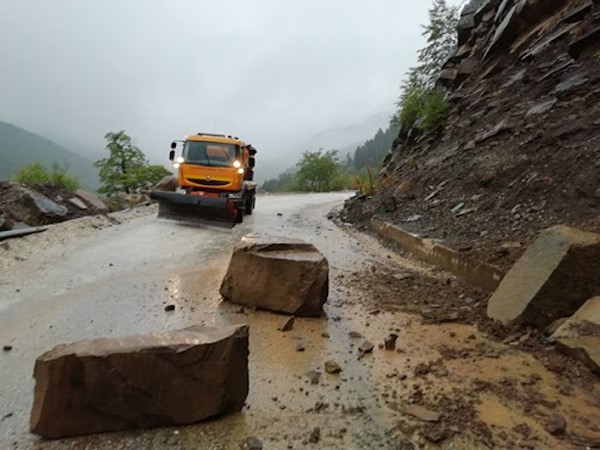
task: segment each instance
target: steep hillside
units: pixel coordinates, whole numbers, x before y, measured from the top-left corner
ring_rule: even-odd
[[[34,161],[39,161],[49,169],[54,162],[68,166],[68,172],[78,178],[82,187],[94,190],[98,187],[98,173],[92,162],[77,154],[66,149],[47,139],[18,127],[4,122],[0,122],[0,179],[8,179],[22,167]]]
[[[600,4],[591,0],[474,0],[464,8],[458,28],[459,46],[444,67],[439,81],[449,88],[449,114],[445,130],[438,136],[417,136],[409,130],[402,130],[386,158],[381,189],[371,198],[361,197],[349,202],[344,213],[346,218],[366,228],[369,218],[377,213],[409,230],[429,237],[443,239],[465,251],[502,266],[510,265],[542,228],[559,223],[570,224],[593,231],[600,231]]]

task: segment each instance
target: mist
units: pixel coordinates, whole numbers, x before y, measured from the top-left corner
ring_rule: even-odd
[[[171,140],[198,131],[222,132],[239,136],[259,149],[259,162],[290,157],[289,166],[296,162],[292,156],[318,131],[363,122],[369,118],[391,116],[404,72],[416,61],[416,50],[423,44],[420,27],[426,21],[429,2],[386,0],[369,3],[357,0],[343,2],[308,0],[300,2],[268,0],[211,2],[184,0],[99,0],[91,1],[69,0],[0,0],[0,119],[48,137],[82,153],[98,155],[103,151],[105,132],[124,129],[154,163],[165,163]]]

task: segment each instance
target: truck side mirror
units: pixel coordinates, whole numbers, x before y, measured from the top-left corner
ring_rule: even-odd
[[[169,153],[169,158],[172,162],[174,160],[175,156],[175,150],[171,150]]]
[[[248,165],[250,168],[254,168],[255,166],[255,158],[251,157],[250,157],[248,161]]]

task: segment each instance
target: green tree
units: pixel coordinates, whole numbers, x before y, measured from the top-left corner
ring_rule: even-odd
[[[34,187],[38,186],[49,185],[55,186],[70,191],[76,190],[79,186],[78,180],[67,173],[67,166],[62,166],[55,162],[52,166],[52,170],[48,170],[39,161],[33,161],[32,163],[21,168],[12,178],[17,182]]]
[[[418,51],[418,64],[408,70],[407,77],[401,87],[401,94],[397,104],[397,112],[395,121],[400,124],[403,130],[407,130],[416,126],[426,132],[436,132],[443,128],[446,117],[445,91],[441,88],[436,86],[437,77],[444,63],[456,45],[456,27],[459,17],[459,6],[449,6],[445,0],[433,0],[433,4],[429,11],[429,23],[423,26],[423,35],[426,39],[426,45]]]
[[[149,188],[163,177],[171,173],[160,165],[149,165],[144,153],[132,143],[131,138],[123,131],[117,132],[110,132],[105,135],[107,142],[106,148],[109,153],[108,157],[95,162],[94,165],[100,169],[99,174],[101,185],[99,192],[111,195],[121,192],[129,193],[136,190]]]
[[[347,179],[338,160],[337,154],[337,150],[331,150],[324,152],[322,149],[316,152],[305,152],[297,166],[298,170],[295,175],[295,182],[297,190],[312,192],[323,192],[344,189]]]

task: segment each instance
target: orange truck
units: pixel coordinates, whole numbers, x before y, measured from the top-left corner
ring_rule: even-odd
[[[256,149],[238,138],[230,135],[206,133],[202,132],[172,143],[169,157],[177,171],[178,189],[174,192],[153,191],[151,197],[159,202],[159,217],[188,222],[213,224],[231,227],[243,221],[244,215],[252,214],[256,200],[256,184],[253,180]],[[176,156],[177,142],[183,144],[180,155]]]

